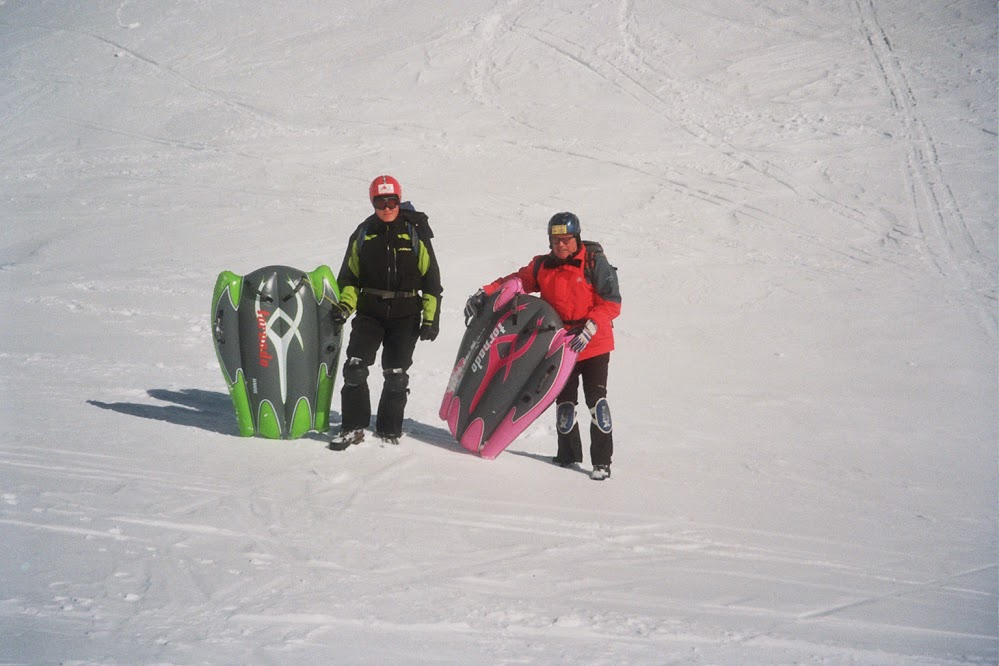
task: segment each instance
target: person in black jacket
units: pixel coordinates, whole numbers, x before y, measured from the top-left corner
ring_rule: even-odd
[[[362,441],[371,416],[371,403],[367,379],[380,346],[384,383],[377,410],[376,436],[395,445],[401,435],[409,381],[407,372],[411,365],[417,340],[433,341],[438,335],[442,288],[439,267],[431,242],[433,236],[426,214],[415,210],[408,202],[402,202],[402,187],[394,177],[383,175],[374,179],[369,188],[369,197],[375,210],[351,235],[338,278],[341,297],[334,316],[342,323],[356,310],[346,351],[341,396],[342,423],[339,433],[332,438],[329,448],[337,451]]]

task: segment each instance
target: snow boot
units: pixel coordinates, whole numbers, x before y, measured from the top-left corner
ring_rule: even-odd
[[[352,445],[360,443],[364,438],[364,429],[356,429],[354,430],[342,431],[337,435],[332,438],[328,446],[329,449],[335,451],[343,451]]]
[[[611,475],[610,465],[595,465],[590,475],[591,480],[602,480],[609,479]]]

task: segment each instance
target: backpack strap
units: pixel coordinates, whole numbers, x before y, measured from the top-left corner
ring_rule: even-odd
[[[604,254],[603,248],[599,242],[593,241],[586,240],[581,241],[586,249],[586,259],[583,267],[584,271],[584,276],[590,284],[594,284],[594,271],[598,254]]]
[[[364,222],[359,229],[359,233],[357,238],[356,243],[357,254],[359,255],[367,234],[368,224],[367,222]]]
[[[592,241],[583,241],[587,250],[587,256],[583,267],[584,277],[594,288],[603,299],[611,302],[620,303],[621,299],[617,274],[617,267],[610,264],[607,260],[602,247],[599,243]]]
[[[407,219],[408,230],[411,240],[414,254],[419,252],[419,238],[417,229],[415,225]],[[415,206],[408,200],[400,204],[401,209],[413,212],[417,212]]]

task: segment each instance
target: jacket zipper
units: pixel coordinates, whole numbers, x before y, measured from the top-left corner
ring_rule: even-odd
[[[393,238],[390,230],[386,240],[387,277],[386,289],[390,291],[395,290],[397,271],[395,251],[392,245]]]

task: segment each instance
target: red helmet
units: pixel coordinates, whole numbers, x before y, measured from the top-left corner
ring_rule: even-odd
[[[369,186],[369,199],[373,202],[376,196],[396,196],[401,202],[402,194],[401,184],[393,177],[388,175],[382,175],[375,178]]]

